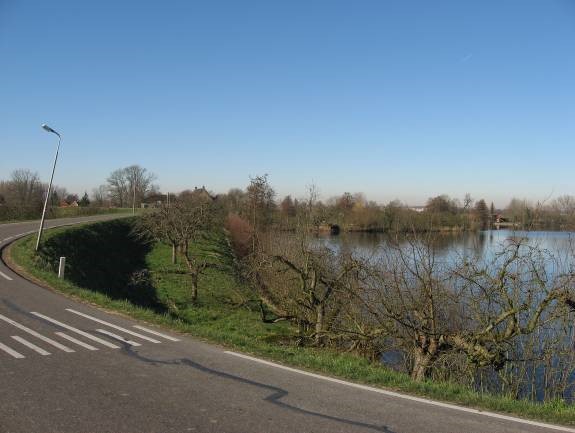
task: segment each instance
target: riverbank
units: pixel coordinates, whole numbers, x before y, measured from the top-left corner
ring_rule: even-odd
[[[7,254],[28,274],[46,285],[67,295],[150,322],[235,349],[294,366],[366,384],[383,387],[449,402],[563,424],[575,424],[575,406],[559,401],[539,404],[478,392],[457,384],[429,381],[414,383],[408,376],[349,353],[341,353],[330,350],[295,346],[292,338],[296,330],[287,323],[263,323],[260,317],[257,300],[252,291],[238,280],[234,270],[233,259],[225,234],[215,230],[206,241],[192,247],[194,252],[209,260],[211,265],[199,280],[199,299],[197,303],[190,302],[187,277],[180,266],[170,264],[171,251],[166,245],[154,244],[139,252],[141,240],[130,238],[130,220],[123,220],[50,230],[46,233],[41,256],[33,254],[33,237],[24,238],[13,244]],[[110,254],[132,255],[132,261],[123,262],[117,285],[111,285],[112,279],[104,274],[117,260],[110,261],[106,266],[100,258]],[[67,280],[58,280],[56,272],[56,261],[61,253],[72,258],[68,263],[72,268],[77,264],[90,263],[90,270],[80,265],[75,271],[67,268],[68,276]],[[137,293],[124,292],[127,286],[132,287]],[[86,281],[91,281],[91,287],[87,287]]]

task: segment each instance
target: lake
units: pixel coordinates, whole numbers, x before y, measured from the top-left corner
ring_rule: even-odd
[[[550,275],[557,272],[573,271],[575,244],[575,233],[554,231],[532,231],[490,230],[490,231],[455,233],[440,233],[420,236],[428,239],[437,259],[448,265],[465,258],[488,262],[511,241],[523,240],[525,244],[549,252],[557,261],[545,266]],[[566,354],[551,358],[551,368],[546,370],[546,366],[539,364],[525,364],[525,376],[533,375],[532,382],[522,387],[518,395],[525,397],[530,395],[537,400],[542,400],[549,385],[549,370],[556,376],[562,371],[567,375],[563,398],[572,402],[575,398],[573,387],[575,380],[573,343],[574,339],[574,331],[572,323],[567,328],[555,329],[562,336],[563,344]],[[377,259],[390,238],[388,234],[351,232],[338,235],[323,235],[318,237],[319,242],[337,251],[346,250],[367,258],[369,257]],[[382,361],[391,366],[402,363],[398,351],[383,353]],[[537,333],[540,348],[544,346],[549,335],[546,331]],[[397,238],[400,245],[407,242],[407,236]],[[478,380],[476,389],[483,389],[483,384]]]
[[[548,251],[562,261],[567,261],[572,252],[575,251],[575,232],[540,231],[490,230],[488,231],[448,233],[435,233],[431,236],[423,234],[422,238],[429,237],[436,256],[449,262],[461,257],[466,257],[489,261],[497,252],[501,251],[510,240],[524,239],[528,245],[535,246]],[[378,250],[390,239],[390,235],[379,233],[349,232],[336,235],[321,235],[317,238],[327,246],[336,250],[351,249],[363,256],[377,256]],[[398,242],[406,241],[408,237],[399,235]]]

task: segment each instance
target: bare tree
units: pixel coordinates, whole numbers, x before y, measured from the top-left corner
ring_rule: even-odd
[[[340,319],[354,286],[354,272],[359,269],[359,263],[349,256],[339,255],[326,247],[309,245],[297,238],[290,236],[280,237],[276,235],[263,242],[266,251],[265,256],[261,256],[258,270],[258,283],[261,299],[275,312],[283,318],[298,322],[300,338],[312,338],[316,345],[323,344]]]
[[[267,174],[250,178],[250,183],[247,189],[247,198],[249,217],[253,228],[258,232],[270,225],[273,219],[273,212],[275,209],[275,204],[274,200],[275,196],[275,192],[269,183]]]
[[[108,184],[108,189],[110,198],[115,205],[121,207],[127,207],[133,204],[138,207],[143,201],[146,195],[155,189],[153,183],[156,177],[146,169],[137,165],[133,165],[122,169],[118,169],[111,173],[107,180]]]
[[[26,169],[19,169],[12,172],[9,182],[6,183],[7,189],[5,194],[5,198],[8,203],[13,206],[33,206],[41,204],[45,189],[41,183],[38,174]]]
[[[137,208],[142,203],[146,195],[156,189],[152,182],[156,179],[156,176],[148,171],[148,170],[138,165],[132,165],[124,169],[128,187],[129,194],[131,194]]]
[[[445,354],[455,352],[464,354],[470,364],[479,367],[490,366],[499,372],[509,360],[509,349],[522,337],[537,331],[545,324],[565,316],[568,304],[573,298],[570,292],[571,277],[549,275],[547,268],[554,259],[545,252],[518,242],[512,242],[489,263],[472,262],[466,259],[452,267],[436,260],[433,249],[419,240],[412,240],[406,245],[387,245],[382,254],[382,260],[374,266],[365,282],[360,299],[374,321],[387,330],[409,356],[411,360],[411,375],[414,380],[422,380],[429,375],[435,363]]]
[[[571,216],[575,214],[575,197],[568,195],[563,195],[554,200],[552,204],[558,211],[564,214]]]
[[[325,344],[328,339],[338,327],[357,281],[355,275],[360,268],[360,263],[349,254],[338,253],[313,241],[312,236],[316,222],[314,213],[317,194],[314,187],[310,187],[309,196],[297,215],[298,219],[296,233],[281,235],[277,233],[270,233],[263,235],[251,262],[254,281],[261,299],[276,316],[276,320],[290,320],[297,323],[300,341],[311,339],[317,345]]]
[[[100,186],[92,190],[92,204],[98,207],[103,207],[109,205],[109,189],[107,185],[100,185]]]
[[[471,208],[473,204],[474,200],[471,195],[472,194],[466,193],[463,202],[463,210],[465,211],[469,211]]]
[[[126,176],[125,169],[118,169],[113,171],[107,179],[109,196],[113,204],[119,207],[126,207],[128,202],[129,185]]]
[[[214,222],[213,203],[209,200],[205,200],[200,197],[194,199],[189,198],[185,201],[177,201],[169,206],[163,205],[155,211],[142,216],[137,227],[137,232],[143,236],[150,236],[159,241],[168,243],[172,248],[172,263],[175,264],[177,255],[183,258],[190,280],[190,298],[192,302],[196,302],[198,298],[198,285],[199,277],[210,263],[204,258],[191,253],[190,245],[202,239]]]

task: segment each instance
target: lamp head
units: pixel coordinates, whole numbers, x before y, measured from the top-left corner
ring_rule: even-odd
[[[57,132],[46,124],[42,124],[42,128],[48,132],[54,133],[55,134],[59,136],[60,136]]]

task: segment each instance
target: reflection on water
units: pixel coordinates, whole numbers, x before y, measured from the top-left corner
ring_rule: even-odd
[[[437,258],[445,260],[449,263],[458,258],[462,257],[488,261],[507,244],[511,241],[524,240],[527,244],[550,252],[558,259],[564,261],[574,249],[575,243],[575,232],[536,231],[488,230],[490,231],[455,233],[437,233],[420,235],[420,239],[432,246]],[[374,233],[351,232],[338,235],[322,235],[318,238],[326,245],[337,250],[348,251],[352,250],[362,256],[369,257],[378,255],[378,251],[387,241],[392,240],[401,243],[407,241],[407,236],[392,237],[388,234]]]

